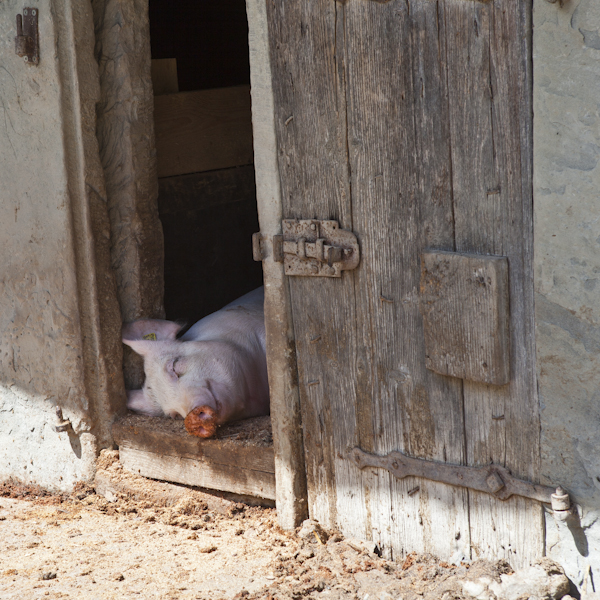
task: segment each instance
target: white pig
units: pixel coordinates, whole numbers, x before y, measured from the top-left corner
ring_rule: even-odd
[[[265,342],[264,308],[264,289],[260,287],[197,322],[179,339],[175,339],[182,326],[172,321],[145,319],[126,324],[123,329],[123,342],[144,358],[145,382],[142,389],[129,391],[127,405],[128,409],[154,416],[166,415],[176,418],[181,415],[185,420],[185,428],[190,434],[200,437],[212,437],[218,426],[228,421],[269,414],[269,402]]]

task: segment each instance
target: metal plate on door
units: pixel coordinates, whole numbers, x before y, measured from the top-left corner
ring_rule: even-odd
[[[283,259],[285,275],[299,276],[341,277],[341,271],[356,268],[360,261],[360,252],[357,238],[352,232],[339,228],[338,222],[334,220],[308,220],[286,219],[282,221],[282,239],[280,259]]]

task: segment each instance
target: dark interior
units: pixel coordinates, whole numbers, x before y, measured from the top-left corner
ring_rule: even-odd
[[[179,91],[186,91],[226,87],[250,83],[250,75],[248,41],[248,29],[245,0],[150,0],[149,7],[152,59],[176,58],[178,67]]]
[[[185,321],[190,325],[243,294],[262,285],[262,265],[252,260],[251,234],[259,230],[253,164],[233,164],[223,169],[183,173],[159,179],[159,212],[163,227],[165,248],[165,306],[167,319]],[[149,0],[152,59],[176,58],[179,93],[247,85],[250,81],[247,20],[244,0]]]

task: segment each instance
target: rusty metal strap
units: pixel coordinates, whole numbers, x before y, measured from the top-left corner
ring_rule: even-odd
[[[508,469],[494,464],[480,467],[474,467],[444,463],[409,457],[398,451],[392,452],[384,456],[375,455],[363,451],[359,448],[355,448],[350,451],[350,457],[361,470],[367,467],[384,468],[400,479],[412,476],[489,493],[501,500],[505,500],[514,495],[525,497],[545,503],[552,503],[552,497],[555,492],[555,488],[536,484],[513,477]]]

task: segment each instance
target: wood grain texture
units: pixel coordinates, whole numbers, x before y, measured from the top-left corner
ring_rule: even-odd
[[[165,455],[124,446],[120,448],[120,460],[124,468],[136,474],[155,479],[210,489],[219,490],[271,499],[275,499],[275,474],[249,470],[235,466],[211,463],[189,458],[170,455]]]
[[[112,427],[113,437],[119,446],[156,453],[161,455],[188,458],[217,464],[234,466],[246,469],[274,473],[273,450],[272,445],[266,446],[252,444],[244,445],[227,440],[213,439],[201,440],[190,435],[183,429],[177,432],[164,430],[154,427],[152,423],[140,423],[139,419],[132,422],[132,418],[126,418],[115,422]]]
[[[344,72],[343,28],[337,3],[324,0],[291,3],[279,0],[267,5],[269,25],[275,106],[275,125],[280,153],[278,158],[282,190],[283,216],[287,218],[329,218],[338,220],[341,228],[351,228],[352,222],[347,154]],[[357,443],[356,426],[357,370],[356,317],[352,278],[332,279],[315,282],[300,278],[290,278],[293,319],[298,360],[298,373],[305,447],[309,509],[312,516],[326,525],[334,525],[340,520],[350,534],[361,537],[369,536],[365,508],[361,498],[362,474],[341,459],[347,447]]]
[[[93,483],[96,494],[104,497],[111,502],[121,494],[130,499],[140,502],[144,501],[149,502],[155,507],[173,506],[183,499],[190,497],[190,487],[156,481],[130,475],[124,477],[122,471],[117,472],[101,469],[96,472]],[[275,503],[271,500],[254,496],[236,494],[212,490],[208,492],[194,488],[192,492],[193,498],[200,503],[204,503],[209,511],[224,515],[231,515],[232,510],[239,501],[254,506],[275,507]]]
[[[274,499],[275,495],[274,454],[267,418],[259,418],[230,424],[219,430],[220,439],[199,439],[187,434],[180,421],[152,418],[141,415],[129,415],[113,423],[112,434],[119,447],[119,458],[124,467],[135,473],[151,478],[213,489]]]
[[[507,555],[516,565],[541,554],[540,506],[520,499],[506,503],[433,482],[395,479],[382,470],[366,469],[362,476],[343,457],[351,444],[380,455],[398,449],[412,456],[464,464],[483,464],[491,459],[510,468],[520,477],[536,480],[539,456],[537,407],[533,376],[531,280],[531,134],[528,27],[531,3],[398,0],[383,2],[276,1],[268,4],[272,64],[284,218],[334,218],[357,234],[361,248],[361,266],[334,282],[290,278],[304,430],[311,516],[328,524],[337,524],[346,534],[375,539],[386,556],[401,556],[410,551],[429,551],[444,557]],[[507,255],[510,269],[511,341],[511,384],[492,387],[443,376],[426,369],[423,319],[419,309],[420,256],[427,250]]]
[[[509,334],[508,262],[506,258],[443,252],[424,252],[421,258],[420,308],[424,318],[424,331],[427,368],[444,375],[502,386],[509,382],[510,367],[509,360],[510,341]]]
[[[284,274],[283,265],[275,260],[271,252],[267,252],[262,264],[265,288],[265,322],[273,439],[275,453],[277,518],[280,526],[289,530],[299,526],[308,516],[308,508],[302,425],[292,313],[288,280]],[[267,4],[262,0],[247,0],[251,78],[253,133],[255,148],[256,189],[261,235],[272,244],[273,236],[281,234],[282,209],[281,189],[278,165],[278,150],[275,131],[275,115],[268,29]]]
[[[449,137],[444,66],[444,23],[438,19],[436,3],[391,2],[384,5],[372,3],[348,3],[344,8],[346,33],[349,152],[354,228],[361,240],[362,267],[357,271],[355,289],[362,356],[368,383],[365,395],[371,398],[370,417],[374,452],[381,455],[398,448],[415,457],[464,462],[461,382],[441,377],[426,369],[422,319],[419,308],[420,253],[432,243],[451,249],[453,245],[452,200],[450,192]],[[398,480],[380,471],[364,486],[370,491],[372,524],[379,542],[386,554],[399,557],[411,550],[433,552],[446,557],[469,552],[467,492],[427,481]],[[447,525],[452,522],[453,530],[449,535]]]
[[[509,262],[510,278],[511,382],[499,388],[472,382],[464,383],[465,421],[468,464],[479,465],[493,461],[509,468],[516,476],[537,482],[539,475],[539,414],[535,388],[533,335],[532,220],[531,163],[532,146],[531,123],[531,3],[503,1],[488,4],[445,2],[448,27],[448,82],[450,95],[454,208],[457,251],[507,256]],[[500,504],[486,495],[470,491],[471,531],[474,557],[506,557],[516,569],[543,553],[543,529],[541,525],[541,506],[535,502],[517,498]]]
[[[156,96],[154,100],[154,109],[156,144],[159,178],[251,164],[253,160],[251,115],[249,86],[237,86],[233,87]]]

